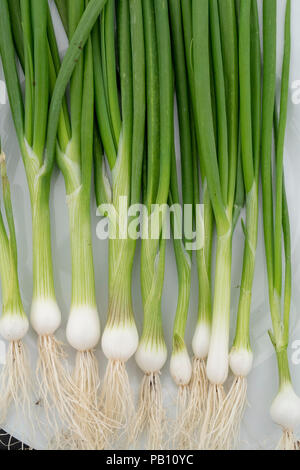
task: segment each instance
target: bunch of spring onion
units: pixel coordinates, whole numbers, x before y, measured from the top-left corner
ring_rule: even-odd
[[[17,38],[12,36],[13,29],[7,0],[1,0],[0,6],[1,30],[0,37],[1,55],[13,118],[27,177],[32,209],[33,263],[33,294],[31,312],[31,323],[39,338],[39,358],[37,372],[40,387],[39,394],[47,415],[53,404],[63,418],[68,407],[67,390],[69,384],[61,364],[62,350],[54,335],[61,322],[61,314],[55,298],[51,250],[49,199],[52,165],[47,163],[45,157],[45,146],[50,90],[48,55],[44,53],[48,48],[47,28],[48,22],[48,2],[35,0],[20,2],[20,13],[19,22],[22,33]],[[14,54],[22,50],[19,57],[25,73],[25,90],[23,99],[20,80]],[[18,47],[15,51],[14,40]]]
[[[253,357],[250,342],[250,330],[249,326],[251,306],[251,297],[255,266],[255,259],[257,243],[258,219],[258,198],[261,124],[261,62],[259,28],[257,4],[256,0],[246,0],[240,3],[239,22],[239,69],[240,91],[240,130],[243,177],[246,196],[246,220],[243,226],[245,239],[243,264],[235,338],[230,354],[230,367],[235,377],[226,398],[223,413],[227,417],[226,432],[218,432],[218,446],[222,449],[231,449],[236,447],[238,439],[241,420],[245,411],[247,392],[247,377],[252,369]]]
[[[17,261],[17,248],[9,182],[7,176],[5,158],[5,153],[0,149],[0,161],[3,199],[8,230],[6,229],[2,211],[0,211],[0,271],[2,291],[2,315],[0,319],[0,334],[9,343],[5,364],[1,373],[0,382],[0,418],[1,424],[4,424],[10,405],[14,405],[17,410],[22,412],[27,419],[30,415],[30,409],[31,375],[27,352],[23,339],[27,334],[29,326],[28,320],[23,308],[19,287]]]
[[[54,158],[56,147],[56,136],[61,127],[61,113],[67,84],[71,81],[71,88],[75,85],[76,75],[80,74],[80,56],[84,50],[84,83],[82,91],[82,110],[76,98],[75,88],[73,92],[73,107],[70,111],[73,115],[75,129],[77,124],[76,115],[82,119],[79,130],[81,143],[77,149],[81,154],[79,160],[81,168],[81,177],[82,193],[78,202],[86,204],[83,224],[77,234],[78,238],[72,232],[73,258],[73,284],[74,290],[73,303],[67,329],[68,340],[79,351],[77,365],[75,371],[75,382],[73,392],[73,399],[75,400],[74,393],[79,390],[82,396],[86,391],[87,395],[82,402],[73,407],[73,412],[71,429],[75,428],[75,435],[79,430],[79,438],[83,437],[83,442],[77,441],[79,448],[93,446],[101,449],[105,444],[107,428],[103,430],[103,415],[99,412],[97,395],[98,383],[98,372],[97,365],[91,349],[96,345],[99,334],[99,325],[95,307],[86,309],[90,304],[93,293],[94,275],[92,267],[92,254],[90,244],[89,200],[93,142],[93,129],[87,130],[92,119],[93,93],[90,87],[94,73],[91,54],[92,50],[92,40],[88,38],[107,0],[91,0],[87,3],[79,22],[80,1],[73,10],[73,5],[69,5],[67,20],[63,15],[65,25],[69,21],[68,33],[70,34],[69,28],[74,28],[69,47],[59,70],[50,106],[47,140],[47,156],[50,161]],[[74,242],[79,245],[80,257],[88,255],[84,280],[86,284],[79,293],[84,297],[78,300],[74,282],[79,274],[78,254],[75,249]],[[65,153],[57,158],[64,158],[60,165],[68,164],[68,155]],[[74,409],[76,414],[80,409],[83,426],[80,426],[80,420],[74,416]],[[84,301],[85,308],[78,308],[78,302]],[[72,173],[65,172],[66,183],[70,182],[68,176]],[[82,206],[75,213],[82,216]],[[79,134],[74,133],[73,138],[78,138]],[[74,68],[78,67],[72,79]],[[67,10],[59,9],[61,14]],[[86,317],[89,320],[85,326]],[[74,25],[78,23],[76,30]],[[70,212],[72,225],[72,214]],[[63,2],[58,2],[61,6]]]
[[[55,300],[52,269],[49,204],[50,183],[57,141],[57,132],[66,88],[87,39],[96,20],[100,13],[105,1],[91,0],[88,5],[75,32],[60,69],[58,54],[53,54],[53,29],[47,1],[43,0],[24,1],[20,3],[20,16],[14,16],[15,21],[19,18],[19,28],[16,23],[11,29],[10,16],[7,0],[1,0],[1,33],[0,37],[1,55],[13,117],[27,176],[32,206],[33,240],[33,277],[34,285],[31,321],[39,336],[39,350],[40,354],[38,370],[41,398],[51,426],[54,422],[53,416],[49,416],[50,411],[58,414],[61,422],[73,428],[74,406],[79,405],[74,392],[74,385],[66,370],[62,366],[61,360],[63,355],[61,345],[54,339],[54,334],[61,322],[61,315]],[[23,100],[15,59],[15,49],[19,54],[19,59],[25,71],[25,96]],[[53,92],[49,108],[49,103],[52,89]],[[46,50],[52,54],[44,54]],[[59,68],[60,72],[55,80]]]
[[[141,258],[141,280],[144,315],[143,331],[135,357],[137,363],[144,374],[140,390],[139,403],[134,425],[132,441],[136,443],[139,435],[145,430],[148,435],[147,447],[153,449],[161,449],[163,445],[163,439],[166,420],[162,397],[162,393],[159,376],[167,358],[167,352],[162,325],[161,303],[164,275],[166,241],[163,236],[166,205],[168,200],[173,146],[173,127],[174,123],[173,108],[173,81],[171,47],[168,5],[166,0],[156,0],[152,2],[142,1],[145,33],[147,95],[147,158],[145,164],[144,187],[143,196],[146,209],[143,219]]]
[[[198,182],[198,167],[193,168],[196,157],[192,111],[190,107],[190,98],[188,80],[186,55],[183,34],[180,0],[170,0],[169,5],[172,36],[172,46],[180,135],[182,186],[182,202],[184,206],[182,214],[182,219],[178,222],[181,227],[184,222],[183,241],[178,239],[174,238],[174,245],[178,274],[178,301],[173,333],[173,348],[170,365],[170,371],[173,378],[178,387],[177,408],[177,414],[174,429],[173,443],[175,448],[191,448],[191,439],[193,431],[191,424],[191,413],[194,413],[194,405],[191,406],[190,393],[190,384],[192,376],[192,366],[185,342],[185,331],[190,301],[192,252],[186,245],[191,243],[193,229],[195,217],[195,209],[194,202],[199,202],[199,196],[194,189],[193,180],[197,189]],[[171,175],[171,193],[170,198],[171,204],[179,204],[179,198],[176,167],[176,161],[173,161]],[[197,224],[198,218],[196,218],[196,243],[201,236]],[[199,240],[199,246],[195,247],[198,252],[203,250],[203,240]],[[179,234],[176,229],[175,236]],[[193,170],[195,174],[195,181],[193,175]],[[192,207],[192,213],[188,212]],[[177,223],[176,217],[173,223]]]
[[[279,124],[275,118],[275,159],[273,167],[272,160],[272,139],[276,84],[276,52],[277,4],[276,0],[269,0],[264,2],[263,9],[263,50],[264,60],[263,93],[262,144],[262,177],[264,232],[269,291],[269,302],[273,329],[269,334],[275,350],[277,358],[279,377],[279,391],[271,406],[271,416],[274,422],[282,427],[283,435],[278,448],[284,450],[292,450],[296,448],[293,432],[300,421],[300,400],[293,389],[289,367],[287,353],[289,338],[289,323],[291,292],[291,248],[289,218],[287,202],[285,191],[283,161],[288,101],[290,58],[291,43],[290,39],[291,1],[287,0],[286,7],[284,52],[281,82],[281,96]],[[275,185],[272,178],[273,170],[275,174]],[[285,269],[283,276],[283,265]]]
[[[58,130],[57,161],[65,180],[69,216],[72,262],[72,293],[71,306],[66,333],[69,344],[77,351],[75,367],[73,377],[75,388],[73,392],[78,402],[74,410],[73,423],[76,431],[70,433],[65,444],[73,448],[102,449],[105,444],[105,429],[103,425],[103,417],[99,411],[98,394],[100,382],[98,366],[94,351],[100,339],[100,321],[96,304],[90,212],[91,183],[93,159],[94,80],[91,37],[87,43],[73,73],[70,84],[70,115],[63,105]],[[84,0],[74,0],[67,5],[67,29],[70,40],[73,36],[87,4]],[[56,41],[54,36],[51,43],[53,56],[57,55]]]
[[[129,228],[135,214],[130,212],[140,201],[145,132],[146,103],[145,80],[145,57],[142,0],[122,0],[117,3],[113,0],[108,0],[100,19],[93,32],[93,49],[96,111],[99,127],[99,131],[105,152],[104,156],[99,145],[95,150],[96,196],[101,213],[108,216],[109,230],[109,302],[107,322],[102,338],[102,349],[108,359],[108,363],[101,393],[101,398],[104,414],[129,430],[129,423],[134,413],[133,397],[125,364],[134,354],[138,346],[138,334],[135,322],[132,303],[132,270],[138,233],[135,229],[129,234]],[[117,18],[118,62],[116,57],[115,34],[115,10]],[[112,210],[105,211],[104,205],[110,202]],[[118,87],[118,68],[120,75],[120,91]],[[111,172],[110,184],[107,163]]]
[[[208,382],[206,372],[206,361],[209,349],[211,329],[211,261],[213,226],[213,216],[205,172],[203,165],[199,165],[197,159],[201,152],[201,138],[197,128],[192,131],[193,159],[193,170],[194,198],[195,204],[203,203],[203,219],[202,217],[203,234],[202,247],[196,251],[199,291],[198,314],[198,319],[192,343],[194,357],[192,378],[190,386],[190,401],[187,413],[186,418],[189,423],[190,435],[192,436],[194,432],[198,430],[206,409],[206,402],[208,390]],[[190,92],[190,106],[192,110],[194,124],[197,116],[197,109],[195,95],[193,60],[191,53],[193,41],[192,10],[192,3],[188,0],[180,0],[181,5],[173,0],[176,6],[173,10],[176,15],[182,17],[176,21],[182,24],[183,32],[177,28],[177,34],[181,34],[182,40],[185,46],[185,52],[186,62]],[[199,177],[201,174],[201,193],[199,186]]]
[[[206,372],[210,383],[200,439],[200,448],[218,449],[216,430],[222,433],[226,426],[226,416],[223,412],[225,397],[224,384],[228,376],[229,354],[229,337],[231,290],[232,235],[234,228],[238,149],[238,58],[236,13],[235,0],[225,0],[221,2],[204,0],[193,0],[192,7],[193,31],[193,63],[196,110],[195,123],[199,137],[200,147],[200,162],[206,177],[216,223],[217,243],[212,326]]]
[[[178,185],[175,152],[174,153],[171,171],[171,186],[169,199],[170,206],[174,208],[174,219],[173,224],[174,246],[177,267],[178,279],[178,296],[176,314],[173,329],[173,339],[172,352],[170,364],[170,372],[173,379],[178,388],[177,399],[176,418],[172,438],[174,447],[179,449],[190,448],[189,427],[187,408],[189,401],[189,386],[192,374],[192,366],[185,340],[185,333],[190,301],[191,281],[192,253],[186,244],[190,242],[187,236],[185,240],[177,238],[181,229],[182,232],[182,223],[187,224],[187,210],[184,206],[184,213],[180,214],[176,212],[181,207]],[[193,210],[192,202],[187,202],[187,195],[183,184],[184,191],[183,198],[183,204],[189,204]],[[191,213],[189,223],[193,223],[193,213]]]

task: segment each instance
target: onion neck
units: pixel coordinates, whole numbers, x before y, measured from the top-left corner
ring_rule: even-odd
[[[33,247],[33,299],[55,299],[55,293],[53,277],[53,271],[51,241],[50,212],[49,204],[50,182],[40,177],[34,187],[34,191],[31,191],[32,209],[32,225]]]
[[[228,375],[228,359],[229,339],[230,317],[231,287],[231,269],[232,247],[232,234],[230,229],[225,235],[218,236],[217,247],[215,281],[213,312],[212,327],[210,344],[207,365],[207,374],[211,383],[220,385],[224,383]]]
[[[252,289],[254,276],[257,241],[258,217],[258,195],[256,182],[254,183],[252,188],[247,197],[247,205],[245,241],[243,263],[243,268],[240,293],[237,319],[236,336],[235,334],[234,346],[236,349],[243,348],[251,351],[250,340],[250,315],[251,309]]]
[[[279,388],[280,390],[286,386],[286,385],[291,384],[291,377],[289,367],[287,349],[285,349],[280,351],[276,351],[277,362],[278,366],[279,378]]]
[[[163,289],[165,262],[165,240],[161,241],[149,238],[142,241],[141,266],[141,277],[144,317],[144,321],[141,342],[155,348],[166,348],[165,344],[162,321],[161,301]]]
[[[129,326],[135,323],[132,302],[132,271],[135,249],[135,241],[130,239],[109,239],[109,302],[107,327]]]
[[[96,307],[95,284],[93,254],[91,228],[90,203],[90,199],[83,192],[81,186],[68,196],[69,217],[72,261],[72,306],[83,306]]]

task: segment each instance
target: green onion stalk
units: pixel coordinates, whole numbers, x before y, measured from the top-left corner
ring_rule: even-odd
[[[192,365],[187,348],[185,340],[186,325],[188,316],[190,302],[191,284],[192,250],[187,244],[192,242],[187,235],[186,239],[182,239],[182,230],[188,231],[188,224],[193,224],[193,211],[188,215],[188,209],[186,205],[182,208],[179,195],[175,151],[172,163],[171,174],[171,187],[169,199],[170,203],[170,210],[174,211],[174,219],[172,224],[173,230],[173,241],[177,268],[178,282],[178,295],[177,306],[173,329],[173,337],[172,352],[170,364],[170,372],[173,379],[178,388],[177,396],[176,417],[174,424],[174,429],[172,435],[172,443],[174,448],[185,449],[191,448],[189,432],[189,415],[188,411],[189,399],[189,387],[192,375]],[[193,202],[187,202],[186,195],[183,198],[183,204],[189,204],[190,209],[193,210]],[[184,223],[184,229],[181,227]]]
[[[241,421],[244,413],[247,397],[247,377],[252,370],[253,356],[250,341],[250,319],[252,290],[255,266],[258,226],[258,198],[259,176],[261,124],[261,68],[260,37],[257,4],[256,0],[246,0],[240,4],[239,21],[239,66],[240,88],[240,123],[241,157],[244,185],[246,197],[246,220],[243,225],[245,239],[243,263],[235,338],[230,354],[230,367],[235,377],[227,396],[224,408],[224,415],[227,416],[226,432],[217,434],[220,448],[229,450],[237,446]]]
[[[1,148],[0,142],[0,161],[2,185],[2,193],[8,230],[5,229],[4,216],[0,210],[0,272],[2,291],[2,314],[0,320],[0,335],[9,343],[5,363],[1,372],[0,383],[1,396],[0,401],[0,419],[1,425],[4,425],[8,411],[11,405],[24,414],[26,418],[30,418],[30,411],[31,403],[30,399],[31,385],[31,375],[28,355],[26,347],[23,341],[28,331],[29,326],[29,322],[23,308],[18,279],[17,254],[17,248],[14,222],[9,183],[6,170],[5,155]]]
[[[178,298],[177,307],[173,330],[173,347],[170,365],[170,371],[174,381],[178,387],[177,404],[177,414],[174,426],[173,444],[175,448],[191,448],[191,438],[190,433],[191,429],[190,402],[189,396],[192,373],[192,366],[185,340],[186,325],[190,302],[192,255],[192,243],[195,211],[194,204],[193,171],[193,145],[192,116],[190,105],[188,79],[181,12],[180,0],[171,0],[169,4],[172,38],[172,46],[179,124],[180,131],[182,199],[183,209],[180,202],[175,151],[172,162],[171,173],[170,205],[174,208],[174,220],[173,224],[174,246],[178,276]],[[194,244],[202,242],[197,238],[198,232],[196,230],[196,240]]]
[[[196,250],[196,255],[198,278],[198,292],[199,292],[197,324],[193,338],[192,345],[194,355],[193,362],[193,370],[190,388],[189,418],[191,435],[198,430],[201,421],[206,408],[206,402],[208,391],[208,381],[206,371],[206,362],[209,349],[211,330],[211,263],[213,228],[213,215],[206,177],[203,165],[199,165],[198,157],[201,153],[200,136],[195,127],[197,112],[195,93],[194,75],[192,51],[193,37],[192,6],[192,2],[185,0],[181,0],[181,9],[187,69],[188,75],[190,100],[190,104],[193,114],[192,138],[193,168],[194,202],[196,209],[196,214],[201,215],[202,244],[201,248]],[[202,212],[197,208],[197,204],[202,204],[203,211]],[[201,178],[201,192],[199,184]],[[196,232],[199,230],[196,224]]]
[[[272,160],[272,137],[273,129],[276,86],[276,52],[277,6],[276,1],[270,0],[264,2],[263,9],[263,49],[264,61],[263,94],[262,143],[262,176],[264,233],[269,292],[269,302],[273,329],[269,333],[272,342],[276,353],[279,377],[279,391],[271,406],[271,416],[274,422],[282,427],[283,435],[278,446],[279,450],[296,450],[296,444],[293,433],[300,420],[300,400],[293,388],[289,367],[287,351],[289,340],[289,324],[291,293],[291,246],[289,216],[284,181],[284,147],[287,116],[290,64],[291,39],[290,35],[291,9],[291,1],[287,1],[286,6],[284,52],[281,81],[281,97],[279,119],[279,124],[275,119],[275,161],[273,167]],[[275,174],[275,184],[272,179],[273,170]]]
[[[79,404],[74,409],[73,424],[76,430],[67,434],[67,441],[60,444],[75,449],[101,449],[105,446],[107,425],[103,424],[103,416],[100,411],[98,396],[100,380],[97,360],[94,351],[100,339],[100,322],[96,302],[91,228],[90,206],[93,159],[94,80],[91,37],[90,36],[71,78],[70,85],[70,113],[68,113],[64,101],[59,123],[56,157],[58,165],[65,179],[69,217],[72,263],[72,292],[71,305],[66,332],[68,342],[77,351],[75,368],[73,375],[75,388],[73,392]],[[68,36],[71,41],[85,9],[89,2],[82,0],[74,0],[67,5]],[[57,55],[56,40],[54,36],[51,44],[53,58]]]
[[[53,30],[47,0],[24,1],[20,3],[21,9],[20,19],[23,36],[21,42],[19,34],[13,38],[11,23],[7,0],[1,0],[1,26],[0,41],[1,55],[14,123],[27,176],[32,208],[33,254],[33,296],[31,314],[31,324],[39,336],[39,358],[37,374],[39,379],[41,399],[50,425],[58,431],[57,413],[60,423],[72,426],[76,400],[73,393],[74,385],[62,363],[63,351],[61,345],[56,341],[54,334],[61,324],[61,314],[55,299],[52,264],[49,203],[51,177],[57,141],[57,132],[65,91],[77,61],[82,53],[82,49],[105,2],[97,0],[91,0],[84,13],[77,28],[55,81],[54,67],[58,71],[58,54],[51,60],[50,50],[53,43]],[[23,100],[14,54],[23,50],[25,81],[25,96]],[[22,63],[22,51],[20,61]],[[18,31],[16,26],[13,30]]]
[[[164,231],[166,225],[167,207],[169,192],[172,154],[173,150],[174,100],[171,46],[168,4],[166,0],[155,0],[151,2],[143,0],[143,10],[145,33],[147,92],[147,128],[148,132],[147,149],[147,159],[145,163],[144,186],[144,192],[143,196],[146,209],[143,219],[143,228],[141,254],[141,281],[144,316],[143,331],[135,358],[138,365],[144,374],[140,390],[140,396],[136,419],[132,435],[134,444],[144,429],[147,434],[147,447],[153,449],[161,449],[163,445],[163,440],[166,421],[160,379],[160,372],[166,362],[167,353],[162,324],[161,302],[164,278],[166,241]]]
[[[200,144],[200,162],[205,174],[216,223],[217,239],[212,325],[206,371],[210,384],[200,438],[200,448],[209,449],[218,449],[217,435],[216,430],[220,431],[226,427],[226,417],[223,412],[225,393],[223,385],[228,376],[229,356],[229,340],[231,288],[232,238],[234,227],[238,153],[238,52],[235,2],[231,0],[222,1],[194,0],[192,6],[193,30],[193,58],[196,111],[196,130]]]
[[[67,340],[79,351],[76,362],[74,387],[71,394],[73,402],[71,431],[75,432],[75,448],[103,448],[110,428],[108,423],[103,424],[103,414],[99,412],[97,394],[99,386],[98,366],[93,351],[99,339],[100,328],[95,299],[94,274],[91,243],[90,210],[91,177],[93,156],[93,114],[94,104],[93,81],[94,77],[91,37],[91,32],[107,0],[91,0],[84,4],[80,2],[69,4],[67,9],[69,26],[67,30],[71,37],[68,50],[59,69],[50,105],[47,139],[47,164],[53,161],[56,151],[65,179],[67,193],[69,197],[72,262],[72,305],[67,328]],[[65,90],[70,81],[71,99],[70,117],[66,115],[64,104]],[[69,134],[64,132],[68,119],[70,123]],[[74,162],[81,165],[79,171],[74,170]],[[79,228],[75,226],[74,218],[79,220]],[[57,149],[57,134],[59,138],[60,149]],[[74,439],[71,432],[71,445],[74,446]],[[53,41],[52,56],[55,49],[55,42]],[[78,393],[80,401],[74,397]],[[79,176],[81,184],[77,185]],[[80,271],[84,270],[84,276]]]
[[[133,396],[125,364],[136,352],[138,345],[138,332],[136,327],[132,302],[132,271],[138,235],[138,225],[136,217],[140,201],[145,132],[146,106],[144,28],[142,4],[142,0],[108,0],[99,22],[93,30],[94,73],[96,112],[99,127],[96,134],[98,143],[95,148],[96,197],[100,213],[108,218],[103,221],[109,224],[109,301],[107,321],[102,338],[102,348],[108,363],[102,387],[101,400],[104,412],[108,419],[112,419],[121,427],[127,425],[126,431],[129,432],[129,424],[134,414]],[[117,31],[115,36],[115,15],[117,19]],[[109,169],[111,173],[111,182],[108,173]],[[100,145],[100,139],[103,145],[103,151]]]

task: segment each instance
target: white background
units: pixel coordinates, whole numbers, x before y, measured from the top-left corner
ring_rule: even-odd
[[[263,241],[262,222],[260,214],[259,237],[255,281],[254,280],[251,325],[251,337],[255,358],[253,371],[249,378],[249,406],[246,412],[242,428],[241,448],[260,449],[273,449],[281,435],[281,430],[273,424],[269,416],[269,408],[278,386],[276,359],[267,331],[271,327],[267,294],[268,290],[266,275]],[[299,177],[300,173],[300,104],[294,104],[291,97],[295,91],[292,88],[293,81],[300,80],[300,1],[292,0],[292,53],[290,83],[290,96],[285,151],[285,164],[286,184],[290,213],[292,238],[293,292],[291,314],[289,355],[292,374],[296,391],[300,396],[300,365],[292,364],[292,343],[300,338],[300,323],[299,319],[300,297],[299,289],[300,277],[300,213],[299,209],[300,193]],[[7,157],[17,235],[19,258],[19,274],[23,301],[26,312],[30,311],[32,284],[32,275],[31,262],[32,258],[30,201],[24,169],[20,154],[8,104],[0,104],[0,134]],[[70,303],[71,289],[69,230],[64,181],[56,168],[53,175],[51,206],[53,257],[57,299],[63,313],[64,322],[57,335],[65,343],[65,325]],[[105,323],[108,300],[108,283],[107,242],[96,239],[96,203],[92,202],[95,271],[97,298],[102,327]],[[177,276],[172,244],[168,243],[167,251],[165,285],[162,305],[165,333],[169,351],[171,350],[173,318],[176,310],[177,292]],[[234,333],[242,263],[243,243],[243,234],[239,223],[234,236],[232,278],[231,339]],[[17,419],[12,410],[6,423],[0,426],[37,449],[45,448],[46,443],[41,433],[37,432],[33,434],[27,424]],[[142,323],[142,306],[140,290],[139,271],[140,258],[138,249],[133,275],[133,290],[134,308],[137,322],[140,332]],[[167,363],[162,374],[162,381],[166,405],[169,410],[170,418],[174,413],[174,403],[176,395],[176,389],[170,377]],[[195,265],[189,318],[187,329],[187,343],[190,347],[197,316],[197,279]],[[280,88],[285,0],[278,0],[278,92]],[[142,375],[132,358],[128,365],[131,382],[137,397],[138,388]],[[36,334],[31,330],[26,339],[30,350],[33,371],[36,363]],[[99,348],[97,352],[102,376],[106,365],[106,360]],[[65,50],[66,42],[60,29],[60,41],[61,51]],[[75,358],[71,348],[67,347],[71,366]],[[0,79],[4,78],[0,64]],[[261,10],[262,0],[258,0]]]

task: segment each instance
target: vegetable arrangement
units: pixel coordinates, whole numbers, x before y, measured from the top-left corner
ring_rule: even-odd
[[[268,332],[276,352],[280,389],[271,406],[271,418],[284,430],[278,449],[298,449],[294,434],[300,422],[300,400],[293,388],[288,359],[289,328],[292,276],[290,223],[284,177],[284,148],[287,119],[291,42],[292,0],[286,0],[284,44],[280,107],[276,106],[277,0],[263,0],[262,51],[258,0],[56,0],[54,4],[69,42],[64,58],[60,57],[56,30],[52,17],[54,5],[45,0],[0,0],[0,51],[11,111],[26,173],[32,209],[33,285],[30,322],[38,337],[39,356],[35,378],[31,373],[24,341],[29,325],[22,303],[17,272],[17,245],[4,152],[0,158],[5,217],[0,211],[0,268],[3,310],[0,322],[0,334],[10,343],[1,377],[0,421],[4,423],[11,403],[35,423],[39,419],[31,412],[37,396],[46,416],[45,432],[51,448],[100,450],[117,446],[136,447],[145,433],[147,449],[191,449],[228,450],[238,448],[240,428],[247,402],[247,378],[251,372],[255,350],[251,349],[251,305],[258,237],[261,181],[264,236],[272,331]],[[55,295],[51,248],[51,222],[49,206],[52,175],[55,163],[64,177],[69,218],[72,281],[71,302],[65,337],[77,354],[73,371],[69,372],[64,346],[54,337],[62,322]],[[168,422],[163,384],[160,378],[168,357],[163,325],[164,311],[162,302],[168,232],[172,233],[178,280],[177,308],[174,314],[170,373],[178,389],[175,422]],[[93,258],[91,204],[94,194],[99,212],[109,231],[108,261],[109,269],[108,315],[102,337],[96,297],[94,265],[104,273],[98,260]],[[230,346],[230,321],[233,303],[232,260],[235,253],[243,258],[234,341]],[[195,262],[198,278],[198,317],[191,343],[186,338]],[[143,376],[136,405],[126,363],[134,356]],[[137,326],[141,313],[133,308],[132,291],[141,288],[143,320],[140,338]],[[96,352],[100,342],[108,363],[101,383]],[[237,223],[242,225],[244,240],[243,255],[232,241]],[[133,279],[133,267],[140,244],[140,287]],[[179,145],[175,137],[178,122]],[[234,375],[228,381],[229,367]]]

